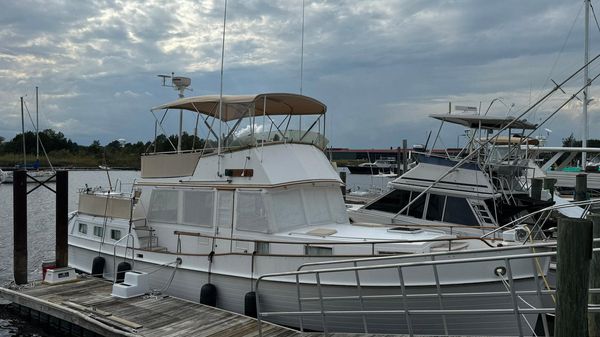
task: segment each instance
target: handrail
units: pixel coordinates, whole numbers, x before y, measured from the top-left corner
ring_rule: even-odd
[[[317,241],[276,241],[260,239],[250,239],[230,237],[221,237],[212,235],[208,235],[196,232],[174,231],[174,235],[186,236],[201,237],[219,240],[239,241],[246,242],[255,242],[257,241],[277,244],[304,245],[311,245],[315,244],[320,245],[359,245],[382,244],[405,243],[416,243],[456,241],[466,241],[470,240],[481,241],[490,247],[494,247],[487,241],[496,241],[499,239],[494,239],[468,236],[462,237],[455,237],[434,239],[412,240],[381,240],[361,241],[327,241],[323,240]]]
[[[412,259],[422,257],[431,257],[449,254],[446,252],[435,252],[433,253],[424,253],[408,255],[397,255],[381,256],[361,258],[314,262],[308,262],[301,265],[297,268],[297,272],[301,270],[305,267],[350,263],[366,262],[387,260]],[[494,249],[495,252],[521,249],[526,248],[540,248],[553,247],[557,245],[556,241],[548,242],[531,244],[526,246],[520,245],[496,247]],[[471,249],[464,251],[457,251],[453,252],[453,255],[469,254],[491,251],[488,249]],[[593,240],[600,243],[600,238]]]
[[[554,205],[547,207],[537,211],[531,212],[495,229],[481,236],[481,238],[485,238],[487,236],[505,228],[513,225],[517,223],[521,223],[524,220],[534,215],[545,212],[565,208],[570,208],[579,206],[584,205],[590,205],[600,203],[600,199],[592,199],[588,200],[569,202],[568,204]]]
[[[132,260],[134,256],[134,239],[135,239],[132,233],[127,233],[127,234],[118,240],[113,244],[113,270],[114,278],[113,283],[116,283],[117,279],[116,260],[116,254],[117,244],[119,243],[126,238],[130,237],[131,235],[132,241],[132,248],[131,246],[132,252]],[[126,254],[127,248],[128,250],[128,245],[126,245],[125,248],[124,259],[126,260],[127,259]]]

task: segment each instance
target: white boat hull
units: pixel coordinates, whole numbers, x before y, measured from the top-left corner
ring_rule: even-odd
[[[151,289],[162,289],[166,294],[194,301],[200,301],[200,290],[203,285],[209,283],[208,260],[206,256],[180,256],[183,261],[169,285],[174,268],[161,266],[174,260],[177,255],[136,250],[135,254],[143,254],[143,260],[136,259],[133,269],[151,273]],[[253,289],[257,275],[284,270],[264,270],[270,267],[281,265],[257,257],[254,278],[243,271],[250,268],[252,256],[225,255],[214,257],[210,282],[217,287],[217,307],[240,313],[244,313],[244,296]],[[465,315],[446,315],[447,333],[459,335],[519,335],[515,314],[469,314]],[[403,310],[401,289],[396,268],[384,272],[378,271],[361,274],[362,296],[383,295],[379,298],[363,300],[364,309],[375,310]],[[456,270],[453,276],[450,270],[440,270],[440,275],[444,275],[440,282],[453,283],[441,286],[443,293],[478,292],[498,291],[508,294],[507,289],[498,278],[481,271],[481,267],[493,270],[495,265],[473,265],[472,271],[460,264],[449,266]],[[279,279],[261,282],[259,291],[261,312],[283,312],[298,311],[297,288],[294,279]],[[507,295],[498,296],[443,298],[443,309],[455,309],[512,308],[512,298]],[[409,333],[407,322],[402,313],[369,315],[366,319],[368,332],[394,334]],[[404,272],[407,294],[427,293],[435,294],[437,290],[430,270],[408,270]],[[322,278],[322,291],[325,296],[348,296],[357,294],[356,282],[350,273],[335,279]],[[412,315],[412,332],[419,334],[445,334],[443,315]],[[336,316],[330,315],[326,317],[327,330],[331,332],[364,332],[364,323],[361,316],[351,315]],[[95,250],[71,245],[69,251],[70,266],[85,272],[91,272],[91,262],[99,253]],[[519,279],[515,280],[516,290],[536,290],[536,280],[532,277],[526,277],[527,269],[531,275],[532,260],[523,260],[522,264],[516,261],[512,271]],[[408,300],[408,309],[440,309],[438,296]],[[324,310],[360,310],[360,300],[354,299],[326,302]],[[301,297],[314,297],[318,295],[313,276],[310,280],[301,279]],[[305,330],[324,331],[321,317],[303,317],[302,326]],[[300,329],[299,317],[270,317],[269,321]],[[104,276],[113,279],[113,255],[103,248],[102,256],[106,261]],[[303,302],[303,310],[320,310],[319,301]],[[542,307],[538,297],[526,297],[527,302],[536,307]],[[524,315],[530,325],[535,326],[538,315]],[[486,280],[474,278],[475,274],[491,276]],[[530,331],[524,319],[521,324],[524,332]],[[453,277],[462,278],[462,283],[451,282]],[[122,256],[115,261],[115,265],[124,260]],[[478,256],[489,256],[494,253],[490,252]],[[395,280],[399,284],[389,284],[390,280]],[[284,271],[292,271],[297,268],[291,268]],[[113,246],[104,245],[111,250]]]

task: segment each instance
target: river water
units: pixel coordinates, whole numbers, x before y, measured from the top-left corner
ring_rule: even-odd
[[[55,230],[55,194],[46,188],[40,187],[28,195],[28,267],[29,273],[28,277],[29,281],[41,279],[41,265],[44,260],[54,260]],[[12,272],[13,254],[13,223],[12,184],[0,184],[0,286],[9,283],[13,278]],[[0,337],[24,336],[49,337],[54,335],[24,322],[7,310],[7,304],[0,302]],[[109,182],[106,171],[69,171],[69,210],[75,210],[77,206],[77,191],[85,186],[94,187],[98,186],[109,187]],[[353,191],[379,190],[386,187],[387,181],[392,179],[385,177],[373,177],[366,175],[353,175],[347,172],[347,188]],[[110,171],[111,184],[122,191],[130,191],[131,185],[140,175],[139,171]],[[29,184],[28,189],[34,188],[35,184]],[[344,167],[339,170],[348,171]],[[53,183],[48,186],[55,187]]]
[[[41,266],[43,260],[54,260],[55,232],[55,194],[46,188],[40,187],[28,195],[28,212],[27,216],[28,226],[28,267],[29,273],[28,277],[29,281],[41,279]],[[0,285],[4,285],[12,280],[13,246],[13,201],[12,184],[0,184]],[[54,336],[25,322],[24,322],[7,310],[7,303],[0,303],[0,337],[17,336]],[[69,171],[69,210],[75,210],[77,206],[77,191],[86,184],[91,187],[100,186],[109,187],[108,178],[105,171]],[[139,171],[110,171],[111,184],[125,191],[129,191],[134,180],[139,177]],[[36,184],[28,184],[29,189],[33,188]],[[49,187],[55,188],[55,184],[50,182]]]

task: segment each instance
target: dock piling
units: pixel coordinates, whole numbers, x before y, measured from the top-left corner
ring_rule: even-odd
[[[589,288],[600,288],[600,256],[593,253],[590,266],[590,273]],[[589,336],[600,336],[600,315],[597,313],[589,313],[588,319],[589,331]],[[600,238],[600,214],[593,214],[589,213],[587,219],[591,220],[593,225],[593,238]],[[600,294],[594,293],[589,293],[589,304],[600,305]],[[593,243],[593,248],[600,248],[600,243]]]
[[[403,139],[402,142],[402,160],[403,170],[402,174],[406,173],[408,170],[408,165],[407,146],[407,139]]]
[[[588,199],[587,194],[587,174],[577,174],[576,177],[574,201],[583,201]]]
[[[56,243],[56,267],[60,268],[68,266],[68,186],[68,171],[64,170],[56,171]]]
[[[556,317],[554,337],[588,336],[588,319],[581,319],[588,316],[588,292],[590,265],[592,254],[592,221],[587,219],[561,218],[558,223],[557,266],[557,290]]]
[[[531,198],[537,200],[541,200],[541,195],[543,183],[543,180],[540,178],[532,178],[531,181]]]
[[[28,260],[27,241],[27,175],[25,170],[15,170],[13,173],[13,272],[15,283],[19,285],[28,283],[27,276],[27,264]]]

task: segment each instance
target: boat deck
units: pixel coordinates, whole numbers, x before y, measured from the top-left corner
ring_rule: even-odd
[[[19,305],[20,315],[29,317],[32,321],[47,325],[66,336],[139,336],[154,337],[189,336],[210,336],[245,337],[260,336],[256,320],[247,316],[177,298],[164,295],[156,296],[143,296],[127,299],[111,297],[112,281],[89,277],[79,279],[73,282],[51,285],[45,283],[35,282],[31,285],[10,289],[0,287],[0,297]],[[314,337],[318,336],[339,337],[378,337],[391,336],[400,337],[405,335],[346,333],[305,333],[262,321],[262,337]]]
[[[45,314],[102,336],[155,336],[159,337],[180,336],[258,336],[257,321],[250,317],[189,301],[168,296],[142,296],[134,298],[124,299],[111,296],[112,283],[98,278],[83,278],[71,283],[52,285],[41,283],[31,287],[24,287],[15,290],[0,288],[0,296],[33,311],[30,315],[33,320],[41,314]],[[284,337],[302,335],[297,331],[273,324],[262,322],[263,336],[273,336]],[[80,334],[71,332],[74,336]]]

